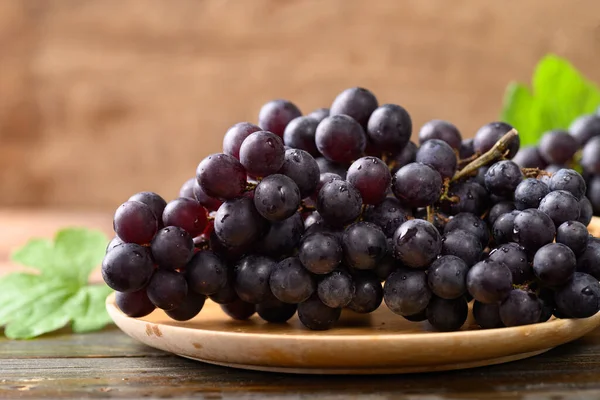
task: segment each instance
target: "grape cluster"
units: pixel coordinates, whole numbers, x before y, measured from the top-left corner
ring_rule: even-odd
[[[344,307],[358,313],[372,313],[384,302],[391,311],[411,321],[427,321],[440,331],[457,330],[466,322],[470,301],[477,324],[483,328],[530,324],[548,320],[551,316],[581,318],[595,314],[600,309],[600,240],[591,237],[587,230],[592,214],[585,180],[575,170],[563,168],[551,174],[531,166],[522,169],[512,158],[520,158],[518,134],[508,125],[497,121],[484,125],[472,139],[463,140],[459,130],[448,121],[430,120],[419,130],[419,145],[411,142],[412,122],[407,110],[397,104],[380,104],[369,90],[351,87],[337,96],[329,109],[319,109],[303,116],[297,106],[286,100],[271,101],[261,108],[257,125],[245,122],[232,126],[223,137],[223,153],[213,154],[200,161],[195,176],[184,183],[177,198],[168,203],[154,192],[137,193],[118,208],[113,219],[116,236],[109,245],[101,268],[105,282],[116,291],[116,304],[130,317],[141,317],[160,307],[173,319],[183,321],[198,315],[208,297],[233,319],[244,320],[256,313],[267,322],[282,323],[296,314],[303,325],[312,330],[327,330],[336,324]]]

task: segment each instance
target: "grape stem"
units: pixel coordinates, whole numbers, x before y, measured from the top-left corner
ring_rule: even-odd
[[[461,170],[456,173],[450,181],[453,182],[470,175],[477,171],[480,168],[492,162],[500,159],[504,157],[508,151],[509,144],[512,139],[518,136],[518,132],[513,128],[500,138],[491,149],[467,165]]]
[[[434,211],[433,206],[429,205],[426,209],[427,213],[427,221],[431,223],[435,222],[434,221]]]

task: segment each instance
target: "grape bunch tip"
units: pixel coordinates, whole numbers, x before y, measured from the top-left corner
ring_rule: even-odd
[[[455,124],[433,119],[418,131],[418,145],[410,140],[414,130],[409,112],[398,104],[380,104],[372,91],[356,87],[342,91],[328,108],[321,108],[304,115],[294,103],[281,99],[268,102],[260,110],[257,123],[243,122],[233,125],[224,135],[222,153],[209,155],[198,164],[196,175],[184,183],[176,199],[168,202],[154,192],[137,193],[117,208],[114,217],[115,238],[109,243],[102,265],[103,280],[116,291],[116,305],[129,317],[143,317],[159,307],[173,320],[186,321],[198,315],[209,297],[232,319],[245,320],[256,314],[268,323],[284,323],[295,315],[308,330],[327,330],[335,327],[344,307],[362,315],[377,310],[383,303],[395,314],[410,321],[426,321],[439,331],[460,330],[471,308],[476,324],[483,329],[542,323],[551,318],[587,318],[600,310],[600,241],[586,230],[594,212],[600,213],[600,124],[596,116],[576,122],[570,131],[550,131],[537,147],[520,148],[518,131],[504,122],[491,122],[480,128],[472,139],[464,139]]]

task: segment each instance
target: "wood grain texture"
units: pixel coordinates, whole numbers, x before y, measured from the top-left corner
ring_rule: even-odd
[[[334,96],[344,88],[357,85],[372,88],[382,102],[401,102],[412,114],[416,128],[431,118],[449,119],[457,124],[465,136],[472,136],[477,127],[498,117],[504,89],[510,80],[527,81],[537,60],[550,51],[569,58],[593,80],[600,81],[600,32],[597,19],[600,3],[594,0],[527,2],[516,0],[485,2],[474,0],[412,2],[344,0],[317,1],[239,0],[130,0],[26,0],[0,2],[0,171],[1,205],[82,206],[112,209],[137,190],[153,190],[173,199],[181,183],[193,174],[200,159],[220,149],[223,132],[233,123],[244,120],[255,121],[260,105],[271,98],[284,97],[292,99],[305,111],[330,104]]]

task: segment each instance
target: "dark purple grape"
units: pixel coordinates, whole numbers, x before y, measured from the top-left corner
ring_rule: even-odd
[[[596,314],[600,308],[600,284],[597,278],[581,272],[576,272],[571,280],[564,286],[555,292],[555,296],[556,308],[561,314],[576,318],[587,318]]]
[[[326,118],[318,125],[315,138],[317,147],[321,154],[331,161],[338,163],[350,163],[363,155],[366,145],[366,136],[360,124],[350,117],[346,115],[333,115]]]
[[[321,175],[325,173],[330,173],[335,174],[339,176],[343,179],[345,179],[347,174],[347,166],[333,162],[328,160],[324,157],[318,157],[314,160],[317,162],[319,169]]]
[[[367,135],[374,146],[387,152],[394,154],[401,152],[409,142],[412,132],[412,121],[410,115],[403,107],[393,104],[384,104],[373,111],[368,121],[367,130]]]
[[[383,290],[384,296],[384,301],[388,308],[394,313],[405,317],[420,313],[425,310],[432,296],[431,290],[428,288],[427,277],[424,271],[412,270],[403,268],[392,273],[385,282]]]
[[[195,177],[191,178],[184,182],[184,183],[181,187],[179,193],[179,197],[184,198],[186,198],[195,199],[194,190],[194,185],[195,185],[197,181]],[[162,218],[162,211],[160,215]]]
[[[124,243],[122,239],[117,236],[116,236],[111,239],[106,248],[106,253],[108,252],[117,246]]]
[[[154,273],[147,287],[147,294],[150,300],[155,306],[164,310],[171,310],[181,305],[187,296],[188,288],[186,280],[182,274],[175,271],[169,270],[158,269]]]
[[[488,191],[496,195],[504,197],[511,196],[517,187],[522,181],[523,175],[518,165],[512,161],[504,160],[505,161],[500,161],[490,166],[485,175],[485,185]]]
[[[289,304],[280,301],[272,297],[271,298],[257,305],[256,306],[256,311],[260,318],[267,322],[274,323],[285,323],[295,315],[297,308],[296,304]]]
[[[232,200],[227,201],[218,209],[214,222],[214,231],[220,240],[229,247],[235,247],[246,246],[254,242],[260,238],[266,230],[267,226],[267,221],[261,217],[254,205],[254,201],[246,196]]]
[[[245,139],[240,148],[240,162],[249,174],[255,177],[264,177],[275,173],[280,170],[283,165],[285,158],[285,150],[283,142],[280,137],[273,133],[265,131],[259,131],[251,134]]]
[[[449,196],[459,200],[455,202],[448,202],[442,203],[442,208],[447,212],[454,215],[459,213],[466,212],[481,216],[489,206],[490,200],[487,190],[480,184],[474,181],[463,181],[451,185],[449,191]]]
[[[292,179],[284,175],[279,174],[275,174],[266,177],[256,186],[254,197],[254,205],[261,216],[270,221],[279,222],[291,217],[297,210],[300,205],[301,197],[298,187]]]
[[[503,122],[494,122],[487,124],[480,128],[475,135],[474,140],[474,148],[477,153],[482,154],[491,149],[496,143],[500,139],[513,128],[512,126]],[[520,139],[518,135],[509,142],[507,158],[511,159],[516,155],[519,150],[520,144]]]
[[[334,308],[341,308],[347,306],[351,301],[355,292],[355,286],[350,274],[341,270],[336,270],[329,274],[319,281],[317,288],[317,293],[320,300],[329,307]]]
[[[338,95],[333,102],[330,109],[330,115],[334,116],[339,114],[343,114],[351,117],[364,127],[366,127],[370,116],[378,106],[378,102],[373,93],[366,89],[359,87],[353,87],[345,90]]]
[[[579,219],[580,213],[580,208],[578,200],[569,192],[561,190],[551,192],[542,199],[538,208],[541,211],[547,214],[553,221],[556,227],[567,221]]]
[[[194,195],[193,199],[197,200],[199,203],[209,211],[217,211],[223,202],[221,200],[207,195],[199,184],[196,179],[194,179],[193,194]]]
[[[382,282],[386,280],[390,275],[392,273],[402,265],[397,260],[392,257],[390,250],[386,255],[376,266],[372,271],[377,277]],[[391,239],[388,239],[388,249],[391,248]]]
[[[561,169],[552,175],[550,179],[549,189],[553,191],[558,190],[564,190],[570,192],[578,201],[585,195],[587,188],[584,178],[577,172],[571,169]]]
[[[210,197],[228,199],[236,198],[242,195],[246,186],[246,171],[237,159],[231,155],[222,154],[214,154],[210,155],[201,161],[196,170],[196,178],[203,192]]]
[[[158,227],[158,222],[157,218],[149,206],[139,201],[127,201],[118,207],[115,213],[113,221],[113,227],[116,234],[126,243],[133,243],[142,245],[150,243],[157,231]]]
[[[120,310],[128,316],[134,318],[138,318],[146,316],[155,310],[156,306],[149,300],[145,288],[140,290],[126,293],[116,292],[115,299],[116,303]]]
[[[515,205],[518,210],[523,210],[531,208],[538,208],[541,201],[550,191],[547,185],[541,181],[533,178],[528,178],[519,183],[514,192],[514,199]]]
[[[434,328],[439,331],[454,331],[459,330],[461,326],[465,323],[468,315],[468,307],[467,302],[464,297],[448,300],[433,296],[427,307],[427,319]]]
[[[471,266],[480,261],[482,255],[483,249],[481,242],[478,237],[471,233],[460,229],[456,229],[445,234],[442,238],[442,250],[441,254],[445,256],[455,256],[461,259],[469,266]]]
[[[432,139],[438,139],[444,141],[454,149],[459,150],[462,144],[462,137],[458,129],[454,125],[449,122],[441,120],[431,120],[423,125],[419,132],[419,142],[421,145],[425,142]]]
[[[590,174],[596,175],[600,175],[600,136],[591,139],[584,147],[582,153],[581,161],[581,165],[586,172]]]
[[[572,250],[564,244],[558,243],[550,243],[540,248],[535,254],[533,261],[533,270],[535,275],[542,284],[551,287],[557,287],[561,286],[571,279],[576,267],[576,257]]]
[[[487,219],[488,223],[492,226],[498,218],[504,214],[509,213],[515,210],[516,208],[515,202],[511,201],[504,200],[500,202],[493,205],[490,210]],[[516,202],[516,192],[515,194],[515,200]],[[537,204],[536,206],[533,208],[537,208]]]
[[[165,208],[167,203],[161,196],[156,193],[152,192],[140,192],[131,196],[128,200],[131,201],[138,201],[147,205],[152,211],[156,217],[158,222],[158,228],[160,229],[162,226],[162,222],[161,217]]]
[[[459,157],[462,161],[471,157],[475,154],[474,145],[474,140],[475,139],[472,138],[463,140],[459,148]]]
[[[402,167],[408,164],[415,162],[416,158],[416,154],[418,150],[417,146],[410,140],[403,149],[394,155],[391,159],[391,171],[393,175]]]
[[[317,120],[309,116],[301,116],[292,120],[285,129],[283,136],[284,144],[294,149],[300,149],[305,151],[314,156],[319,155],[315,142],[316,129],[320,121]]]
[[[506,267],[496,262],[489,260],[484,260],[474,265],[469,271],[467,275],[467,287],[469,292],[475,300],[486,304],[498,302],[504,300],[512,289],[513,284],[511,271]]]
[[[515,289],[510,292],[505,300],[501,304],[499,308],[499,312],[502,323],[508,327],[515,326],[519,326],[538,323],[540,319],[543,306],[535,294],[521,289]]]
[[[341,263],[343,255],[343,250],[341,244],[333,234],[317,232],[306,236],[302,241],[299,250],[299,258],[306,269],[315,274],[326,274],[331,272]]]
[[[318,296],[316,294],[304,302],[299,304],[297,309],[299,321],[307,328],[313,330],[327,330],[332,328],[339,319],[341,314],[341,308],[331,308],[322,303]]]
[[[164,226],[174,226],[182,228],[186,231],[193,237],[200,235],[205,230],[207,223],[207,211],[198,201],[186,198],[178,198],[168,203],[163,213],[162,218]]]
[[[474,214],[468,213],[459,213],[452,218],[446,225],[443,232],[446,234],[454,230],[463,230],[476,236],[480,241],[484,249],[488,245],[490,235],[488,227],[486,223]]]
[[[223,153],[230,155],[234,157],[239,160],[240,156],[239,157],[240,148],[244,140],[251,134],[258,131],[261,131],[262,129],[256,125],[252,124],[248,122],[241,122],[234,125],[230,128],[228,130],[224,136],[223,141]]]
[[[455,152],[451,146],[442,140],[436,139],[430,139],[421,145],[416,155],[416,162],[425,164],[438,171],[443,178],[451,178],[457,170],[457,157]]]
[[[482,329],[488,329],[499,328],[504,326],[500,318],[499,309],[499,304],[495,303],[489,304],[474,301],[473,308],[473,315],[476,322]]]
[[[569,247],[573,252],[577,256],[581,255],[586,249],[588,242],[589,233],[586,226],[583,223],[575,221],[566,221],[557,228],[556,241],[557,243],[561,243]]]
[[[520,212],[515,210],[509,213],[504,214],[497,218],[493,226],[492,230],[492,234],[493,240],[496,245],[507,243],[513,241],[514,233],[514,221],[516,217]]]
[[[282,138],[286,127],[293,119],[303,115],[296,105],[286,100],[281,99],[277,99],[265,103],[260,110],[258,118],[258,125],[262,130],[271,132]]]
[[[413,216],[410,210],[403,207],[398,199],[390,197],[386,197],[383,201],[376,205],[366,209],[363,215],[365,221],[373,223],[379,226],[387,237],[392,237],[398,227],[408,220],[408,217]]]
[[[579,201],[580,209],[580,216],[578,220],[587,227],[591,221],[594,213],[593,207],[589,199],[585,196]],[[600,195],[600,179],[597,184],[598,188],[599,197]],[[600,215],[600,200],[599,203],[599,213]]]
[[[147,285],[154,271],[154,266],[149,251],[145,248],[139,245],[131,243],[125,243],[115,247],[106,254],[102,262],[102,266],[101,270],[103,279],[108,286],[116,291],[128,293],[140,290]]]
[[[270,276],[269,282],[271,291],[276,298],[285,303],[296,304],[307,300],[316,290],[316,284],[311,275],[303,266],[298,257],[290,257],[278,263],[274,268]]]
[[[228,263],[235,264],[243,257],[252,251],[255,244],[256,246],[256,242],[252,242],[248,244],[239,246],[232,246],[225,243],[219,238],[214,230],[209,234],[209,245],[210,249],[224,261]],[[265,225],[269,224],[265,221]]]
[[[347,263],[351,267],[362,270],[375,268],[378,262],[385,256],[387,249],[387,242],[386,237],[382,230],[376,225],[372,223],[361,221],[353,224],[347,227],[344,232],[342,241],[342,245]]]
[[[360,193],[364,204],[378,204],[386,197],[391,181],[391,174],[386,164],[378,158],[374,157],[364,157],[355,161],[348,170],[347,175],[347,179]]]
[[[526,283],[534,278],[533,271],[528,261],[528,257],[527,253],[523,247],[517,243],[511,242],[509,243],[505,243],[494,249],[489,254],[488,259],[506,267],[511,271],[513,283],[518,285]]]
[[[588,141],[594,137],[600,136],[600,116],[591,114],[592,115],[584,115],[579,117],[571,123],[569,128],[569,132],[576,140],[580,146],[584,146]]]
[[[569,135],[568,131],[558,130],[554,130],[545,133],[540,140],[539,149],[541,155],[546,162],[550,164],[565,164],[572,159],[579,148],[579,145],[573,136]]]
[[[425,309],[420,312],[412,315],[407,316],[403,316],[403,318],[409,321],[414,322],[419,322],[426,321],[427,319],[427,310]]]
[[[433,204],[438,200],[442,190],[442,177],[437,171],[427,165],[419,163],[411,163],[397,170],[392,181],[392,191],[402,204],[410,208],[425,207]]]
[[[213,252],[209,250],[204,250],[195,254],[185,268],[185,274],[190,290],[203,295],[214,295],[227,284],[228,278],[228,268],[225,262]]]
[[[546,168],[548,164],[542,157],[537,146],[533,146],[529,147],[524,147],[520,149],[513,159],[516,164],[523,168],[537,168],[542,169]]]
[[[527,250],[528,254],[532,254],[545,245],[552,242],[556,233],[556,229],[552,220],[547,214],[537,209],[528,209],[520,212],[514,217],[513,237],[514,241],[522,245]]]
[[[229,268],[227,283],[220,289],[214,294],[209,296],[212,301],[218,304],[227,304],[232,303],[237,301],[241,301],[237,295],[233,286],[234,276],[233,272],[233,268]]]
[[[186,231],[181,228],[173,226],[168,226],[158,231],[151,243],[151,250],[154,261],[162,268],[178,269],[182,268],[186,265],[193,255],[194,245],[192,237]]]
[[[330,115],[330,109],[328,108],[319,108],[306,115],[318,121],[316,122],[321,122],[322,120]]]
[[[583,272],[589,274],[593,276],[597,279],[600,279],[600,240],[589,238],[585,251],[578,257],[577,262],[577,272]]]
[[[541,314],[539,322],[545,322],[549,320],[552,316],[555,310],[554,291],[550,289],[546,288],[541,288],[537,295],[542,307]]]
[[[239,320],[241,321],[249,319],[256,311],[256,306],[253,304],[245,302],[239,299],[235,300],[226,304],[221,304],[221,309],[230,317],[235,320]]]
[[[286,150],[284,163],[279,173],[284,175],[292,179],[298,187],[302,198],[308,197],[315,192],[319,182],[320,172],[318,164],[312,156],[303,150],[289,149],[291,150]]]
[[[383,290],[378,278],[378,277],[371,273],[366,272],[362,272],[353,275],[353,279],[355,287],[355,291],[352,300],[347,307],[355,312],[363,314],[369,313],[375,311],[380,305],[383,299]]]
[[[439,258],[432,263],[428,270],[428,285],[434,295],[444,299],[454,299],[462,296],[467,292],[466,283],[466,278],[469,267],[462,259],[452,255],[447,255]]]
[[[257,253],[276,258],[283,256],[292,254],[294,250],[298,245],[304,232],[304,225],[300,213],[295,213],[294,215],[280,222],[274,222],[270,223],[267,233],[256,243],[255,249]]]
[[[423,268],[429,265],[441,252],[442,244],[441,237],[437,229],[430,223],[423,220],[414,219],[406,222],[399,227],[395,233],[393,239],[393,244],[394,256],[401,261],[405,266],[413,268]]]
[[[204,305],[206,300],[206,296],[190,291],[188,291],[187,296],[180,305],[175,308],[171,310],[166,310],[165,313],[172,319],[178,321],[187,321],[193,318],[199,314],[202,309]]]
[[[235,276],[234,288],[240,299],[249,303],[258,304],[268,299],[271,294],[269,283],[270,274],[277,263],[271,259],[266,257],[250,255],[244,258],[236,265],[234,270]]]
[[[353,185],[346,181],[338,180],[332,180],[323,186],[319,192],[317,199],[317,209],[319,213],[326,222],[334,226],[342,226],[355,220],[360,215],[363,203],[359,191]]]

